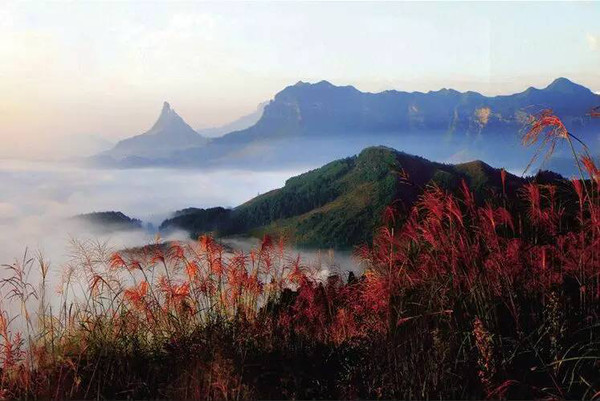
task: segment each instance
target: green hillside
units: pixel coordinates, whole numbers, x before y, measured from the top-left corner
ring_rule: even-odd
[[[272,234],[283,234],[299,245],[325,247],[345,248],[370,240],[376,227],[380,225],[383,209],[390,204],[401,210],[411,206],[427,185],[436,184],[450,190],[457,190],[462,179],[466,179],[480,200],[502,191],[500,171],[479,161],[456,165],[447,165],[433,162],[386,147],[371,147],[362,151],[359,155],[335,161],[319,168],[289,179],[283,187],[261,195],[233,209],[214,208],[210,209],[188,209],[179,212],[160,226],[162,230],[177,228],[187,230],[194,236],[210,231],[220,235],[249,234],[253,235]],[[525,181],[520,178],[507,174],[507,191],[513,194]]]

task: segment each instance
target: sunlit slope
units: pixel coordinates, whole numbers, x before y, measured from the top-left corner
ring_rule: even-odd
[[[463,179],[471,186],[480,200],[502,193],[501,172],[479,161],[456,165],[449,165],[437,163],[385,147],[372,147],[364,150],[357,156],[334,161],[322,167],[289,179],[283,187],[261,195],[233,209],[214,208],[210,209],[187,209],[179,212],[160,226],[163,230],[177,228],[187,230],[195,236],[204,232],[215,232],[221,235],[242,234],[260,235],[266,233],[286,235],[298,244],[310,246],[347,247],[367,241],[372,238],[375,228],[379,226],[384,208],[390,204],[401,211],[409,208],[428,185],[437,185],[454,191],[458,190]],[[517,188],[524,183],[523,179],[507,174],[506,183],[507,192],[514,196]]]

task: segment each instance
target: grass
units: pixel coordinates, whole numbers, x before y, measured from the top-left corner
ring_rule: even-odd
[[[387,207],[384,213],[384,223],[371,242],[355,250],[366,271],[359,277],[334,275],[324,278],[287,249],[284,238],[265,237],[257,248],[247,253],[230,252],[208,235],[192,243],[159,243],[131,251],[111,254],[100,244],[73,243],[73,256],[58,290],[60,302],[53,302],[48,285],[48,267],[42,257],[27,259],[6,267],[12,274],[1,286],[6,300],[19,305],[19,320],[11,320],[5,311],[0,317],[0,396],[4,398],[69,399],[116,398],[246,399],[427,398],[503,398],[592,399],[600,397],[600,173],[589,157],[582,160],[587,176],[572,180],[570,189],[531,181],[520,193],[524,208],[502,194],[481,204],[464,182],[459,196],[432,184],[406,215]],[[40,269],[41,283],[28,283],[31,269]]]

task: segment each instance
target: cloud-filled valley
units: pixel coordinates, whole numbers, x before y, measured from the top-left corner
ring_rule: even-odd
[[[253,172],[240,170],[214,171],[159,169],[129,169],[125,170],[81,168],[71,164],[59,163],[0,160],[0,181],[3,185],[0,207],[0,263],[9,263],[15,258],[21,257],[26,247],[32,250],[40,250],[56,261],[61,261],[70,236],[81,236],[90,237],[90,230],[84,226],[80,227],[67,224],[65,219],[78,214],[99,211],[121,211],[130,216],[157,225],[173,211],[187,207],[235,206],[260,193],[281,186],[289,176],[294,175],[297,171]],[[115,246],[136,245],[152,239],[154,234],[121,233],[107,236]]]

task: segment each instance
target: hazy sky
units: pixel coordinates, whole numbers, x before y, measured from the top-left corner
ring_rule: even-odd
[[[55,138],[76,138],[97,135],[115,140],[147,130],[159,113],[163,100],[167,100],[193,128],[224,123],[249,112],[287,85],[300,81],[328,80],[336,84],[351,84],[364,91],[393,89],[426,91],[449,87],[492,94],[518,92],[531,85],[541,87],[563,75],[600,92],[600,3],[227,3],[88,2],[48,3],[4,3],[0,4],[0,141],[0,156],[33,153],[59,142]]]

